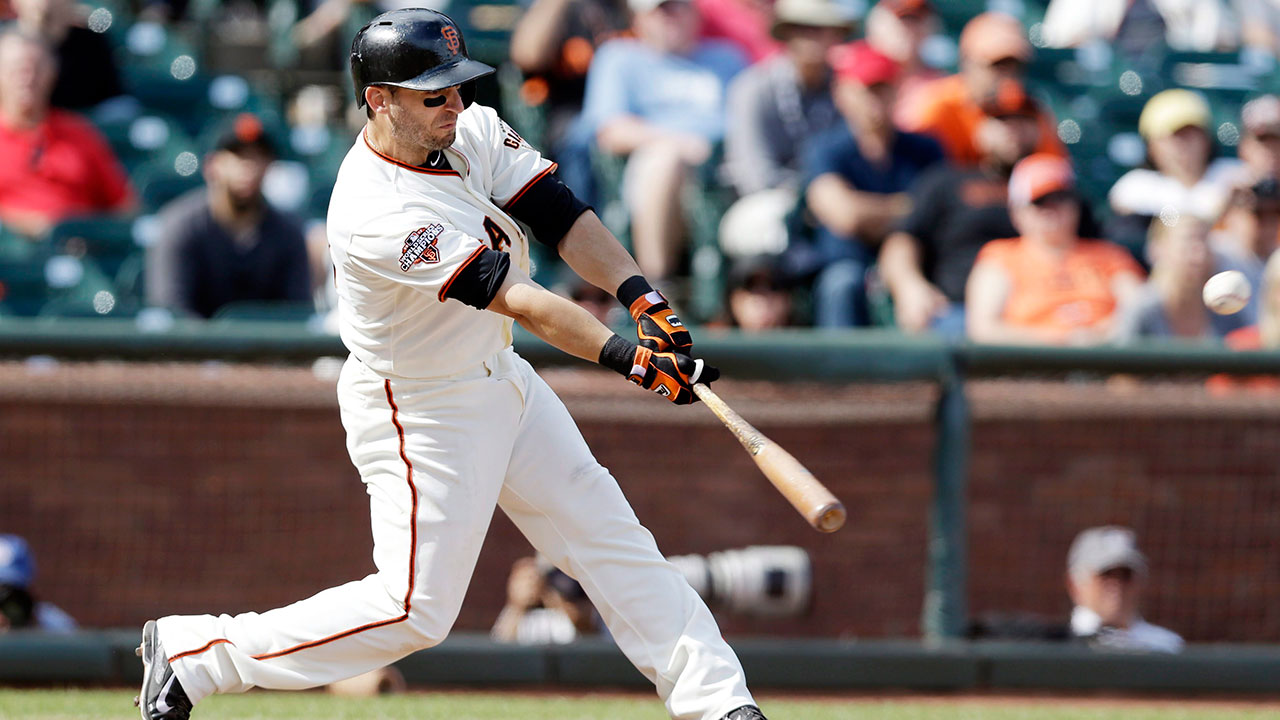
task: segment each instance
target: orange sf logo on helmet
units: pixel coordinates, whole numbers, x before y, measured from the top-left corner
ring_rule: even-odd
[[[451,26],[445,26],[442,30],[442,35],[445,39],[448,47],[453,54],[458,54],[460,47],[460,41],[457,29]]]

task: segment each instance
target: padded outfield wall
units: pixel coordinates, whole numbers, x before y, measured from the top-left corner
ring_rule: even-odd
[[[132,626],[158,614],[265,610],[372,571],[365,494],[346,455],[330,374],[302,368],[224,364],[36,363],[0,363],[0,531],[21,533],[31,541],[41,566],[36,589],[91,627]],[[1059,379],[1037,381],[985,380],[968,384],[972,416],[968,516],[968,603],[970,612],[1023,611],[1060,619],[1069,608],[1062,587],[1065,550],[1075,532],[1090,524],[1120,522],[1137,528],[1153,565],[1146,616],[1197,641],[1280,642],[1280,397],[1254,391],[1211,394],[1202,383]],[[814,603],[808,616],[778,621],[721,614],[725,633],[876,638],[919,635],[925,595],[937,390],[934,384],[836,385],[724,382],[716,388],[749,419],[808,465],[850,506],[850,525],[833,536],[814,534],[771,488],[729,434],[702,408],[673,408],[606,373],[555,369],[544,373],[570,407],[597,456],[619,479],[639,515],[668,554],[701,553],[756,544],[797,544],[810,552],[814,566]],[[531,551],[512,525],[497,515],[457,627],[484,630],[499,611],[510,561]]]

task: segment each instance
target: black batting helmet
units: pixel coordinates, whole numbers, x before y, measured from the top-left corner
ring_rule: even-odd
[[[382,85],[419,90],[439,90],[459,84],[465,106],[469,106],[474,98],[473,80],[495,72],[494,68],[469,58],[461,31],[452,19],[440,12],[419,8],[409,8],[386,12],[376,17],[356,33],[351,49],[350,61],[358,108],[365,106],[364,91],[369,86]]]

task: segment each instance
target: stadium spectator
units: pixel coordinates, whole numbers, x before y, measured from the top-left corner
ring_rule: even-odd
[[[700,36],[705,39],[726,41],[736,46],[753,64],[782,51],[782,45],[770,34],[775,0],[693,0],[700,19]]]
[[[1176,653],[1183,649],[1184,641],[1175,633],[1142,620],[1139,608],[1148,570],[1146,558],[1137,547],[1134,531],[1116,525],[1085,529],[1073,541],[1068,556],[1067,590],[1074,605],[1071,617],[1071,628],[1074,636],[1086,639],[1095,647],[1120,650]]]
[[[981,161],[981,154],[975,142],[975,133],[986,117],[982,109],[982,100],[996,91],[1003,81],[1014,80],[1021,82],[1025,65],[1032,57],[1033,51],[1018,20],[1004,13],[988,12],[975,17],[966,24],[960,36],[960,73],[931,82],[922,92],[925,98],[911,116],[903,118],[903,129],[931,134],[939,140],[953,162],[973,166]],[[1065,156],[1065,150],[1056,135],[1056,122],[1045,111],[1039,118],[1038,151]]]
[[[620,0],[534,0],[514,28],[510,44],[510,59],[526,77],[520,92],[522,101],[545,110],[547,126],[542,142],[547,154],[558,162],[557,176],[588,204],[595,204],[595,184],[590,159],[591,134],[580,121],[588,69],[597,48],[605,42],[626,32],[630,19],[626,4]]]
[[[78,626],[72,617],[54,604],[40,600],[30,591],[36,572],[35,560],[26,541],[17,535],[0,534],[0,635],[11,629],[37,629],[49,632],[63,633],[74,631]]]
[[[927,65],[921,57],[921,50],[926,39],[937,33],[939,24],[933,8],[927,0],[880,0],[866,16],[865,40],[871,47],[899,63],[898,92],[894,113],[895,123],[904,127],[910,124],[912,118],[920,116],[929,96],[925,89],[930,83],[943,77],[943,73]]]
[[[727,285],[727,307],[732,324],[744,332],[752,333],[781,328],[790,325],[793,308],[791,293],[775,255],[762,254],[756,256],[737,259],[730,268]]]
[[[599,632],[596,612],[581,585],[567,574],[532,557],[525,557],[514,561],[508,581],[506,602],[491,630],[491,638],[500,643],[537,644],[566,644],[583,635],[593,635]]]
[[[1241,269],[1228,258],[1210,249],[1208,223],[1191,215],[1154,220],[1146,248],[1152,266],[1150,277],[1131,301],[1121,308],[1117,322],[1116,339],[1124,342],[1143,337],[1174,337],[1188,339],[1221,339],[1229,333],[1253,322],[1256,314],[1256,304],[1253,300],[1245,310],[1229,315],[1214,314],[1204,305],[1202,292],[1205,281],[1215,273],[1231,269]]]
[[[1047,154],[1035,154],[1020,161],[1014,168],[1009,181],[1008,200],[1012,220],[1021,237],[989,241],[980,251],[968,280],[965,300],[968,335],[974,342],[1014,344],[1097,345],[1112,338],[1117,307],[1132,301],[1143,280],[1143,272],[1127,250],[1106,241],[1083,239],[1078,234],[1081,204],[1076,194],[1073,170],[1065,159]]]
[[[911,191],[911,211],[885,241],[879,256],[879,272],[892,296],[895,321],[900,328],[912,332],[930,329],[952,338],[962,337],[965,331],[963,306],[966,280],[978,251],[988,241],[1017,235],[1006,203],[1009,173],[1016,162],[1031,153],[1039,142],[1039,108],[1016,81],[1008,80],[983,103],[985,119],[974,137],[983,159],[976,168],[940,164],[923,174]]]
[[[1243,164],[1243,173],[1248,183],[1258,183],[1269,179],[1273,184],[1280,179],[1280,98],[1275,95],[1264,95],[1250,101],[1243,106],[1241,113],[1241,125],[1243,130],[1237,150],[1238,156]]]
[[[799,185],[800,164],[805,141],[833,126],[839,119],[832,99],[831,70],[827,57],[828,52],[847,37],[855,25],[851,14],[834,0],[778,0],[773,28],[773,35],[784,42],[785,52],[747,69],[734,79],[728,89],[728,123],[725,140],[725,161],[727,177],[740,195],[747,196],[765,190],[788,186],[794,189]]]
[[[10,230],[32,237],[42,237],[56,222],[73,215],[130,211],[134,206],[134,198],[127,177],[104,138],[87,122],[70,112],[49,107],[57,67],[51,51],[43,41],[10,29],[0,33],[0,156],[6,159],[0,166],[0,221]]]
[[[1139,118],[1139,131],[1147,143],[1150,167],[1133,169],[1122,176],[1109,191],[1108,199],[1115,216],[1107,236],[1131,248],[1140,245],[1153,218],[1158,217],[1166,207],[1205,218],[1214,216],[1224,205],[1241,170],[1238,160],[1223,158],[1214,159],[1215,149],[1210,133],[1210,109],[1202,96],[1186,89],[1172,89],[1160,92],[1147,101]]]
[[[1280,189],[1273,178],[1265,177],[1249,186],[1237,186],[1232,192],[1215,229],[1210,236],[1211,248],[1231,261],[1232,267],[1243,271],[1253,287],[1258,287],[1262,279],[1263,266],[1273,254],[1280,239]]]
[[[54,52],[57,62],[57,76],[50,103],[55,107],[84,111],[110,99],[122,96],[124,92],[111,47],[104,35],[81,25],[77,5],[68,0],[14,0],[17,29],[24,34],[43,39]]]
[[[908,213],[912,203],[907,191],[922,172],[945,159],[940,145],[928,136],[897,131],[892,121],[898,65],[862,41],[835,49],[832,56],[837,78],[834,99],[845,122],[811,142],[804,169],[809,180],[805,191],[806,205],[820,225],[811,247],[797,243],[791,252],[793,268],[814,267],[814,296],[814,324],[824,327],[844,327],[868,324],[864,276],[886,234]],[[797,258],[809,254],[807,261]]]
[[[312,301],[310,269],[301,222],[272,208],[262,196],[262,180],[276,153],[259,120],[251,114],[240,114],[218,140],[204,167],[206,185],[174,200],[160,212],[160,233],[156,244],[147,250],[146,272],[148,304],[184,315],[208,318],[226,304],[241,301],[283,301],[301,303]]]
[[[1262,21],[1262,30],[1274,26],[1274,10],[1267,1],[1181,0],[1051,0],[1042,23],[1042,37],[1047,47],[1077,47],[1095,42],[1102,42],[1115,47],[1130,57],[1167,47],[1175,50],[1204,52],[1239,49],[1242,38],[1242,20]],[[1246,30],[1244,36],[1250,44],[1274,51],[1273,40],[1257,30]]]
[[[698,15],[688,0],[629,0],[634,16],[635,39],[621,38],[604,43],[595,55],[587,77],[584,117],[602,151],[628,157],[622,180],[622,195],[630,214],[636,259],[647,277],[659,284],[668,284],[677,268],[683,234],[682,192],[693,171],[706,163],[725,132],[724,97],[728,83],[747,63],[738,50],[724,41],[698,40]]]
[[[776,9],[773,32],[785,45],[786,51],[744,70],[729,85],[724,174],[740,197],[725,214],[720,225],[721,248],[729,255],[737,257],[780,252],[786,248],[786,216],[795,209],[800,188],[801,158],[810,139],[840,122],[831,94],[831,69],[826,57],[829,50],[847,37],[855,24],[851,14],[835,0],[779,0]]]

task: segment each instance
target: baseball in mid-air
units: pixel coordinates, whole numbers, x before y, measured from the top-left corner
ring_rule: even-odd
[[[1207,280],[1203,288],[1203,299],[1207,307],[1217,314],[1226,315],[1235,313],[1246,307],[1251,295],[1251,286],[1245,275],[1237,270],[1227,270],[1214,275]]]

